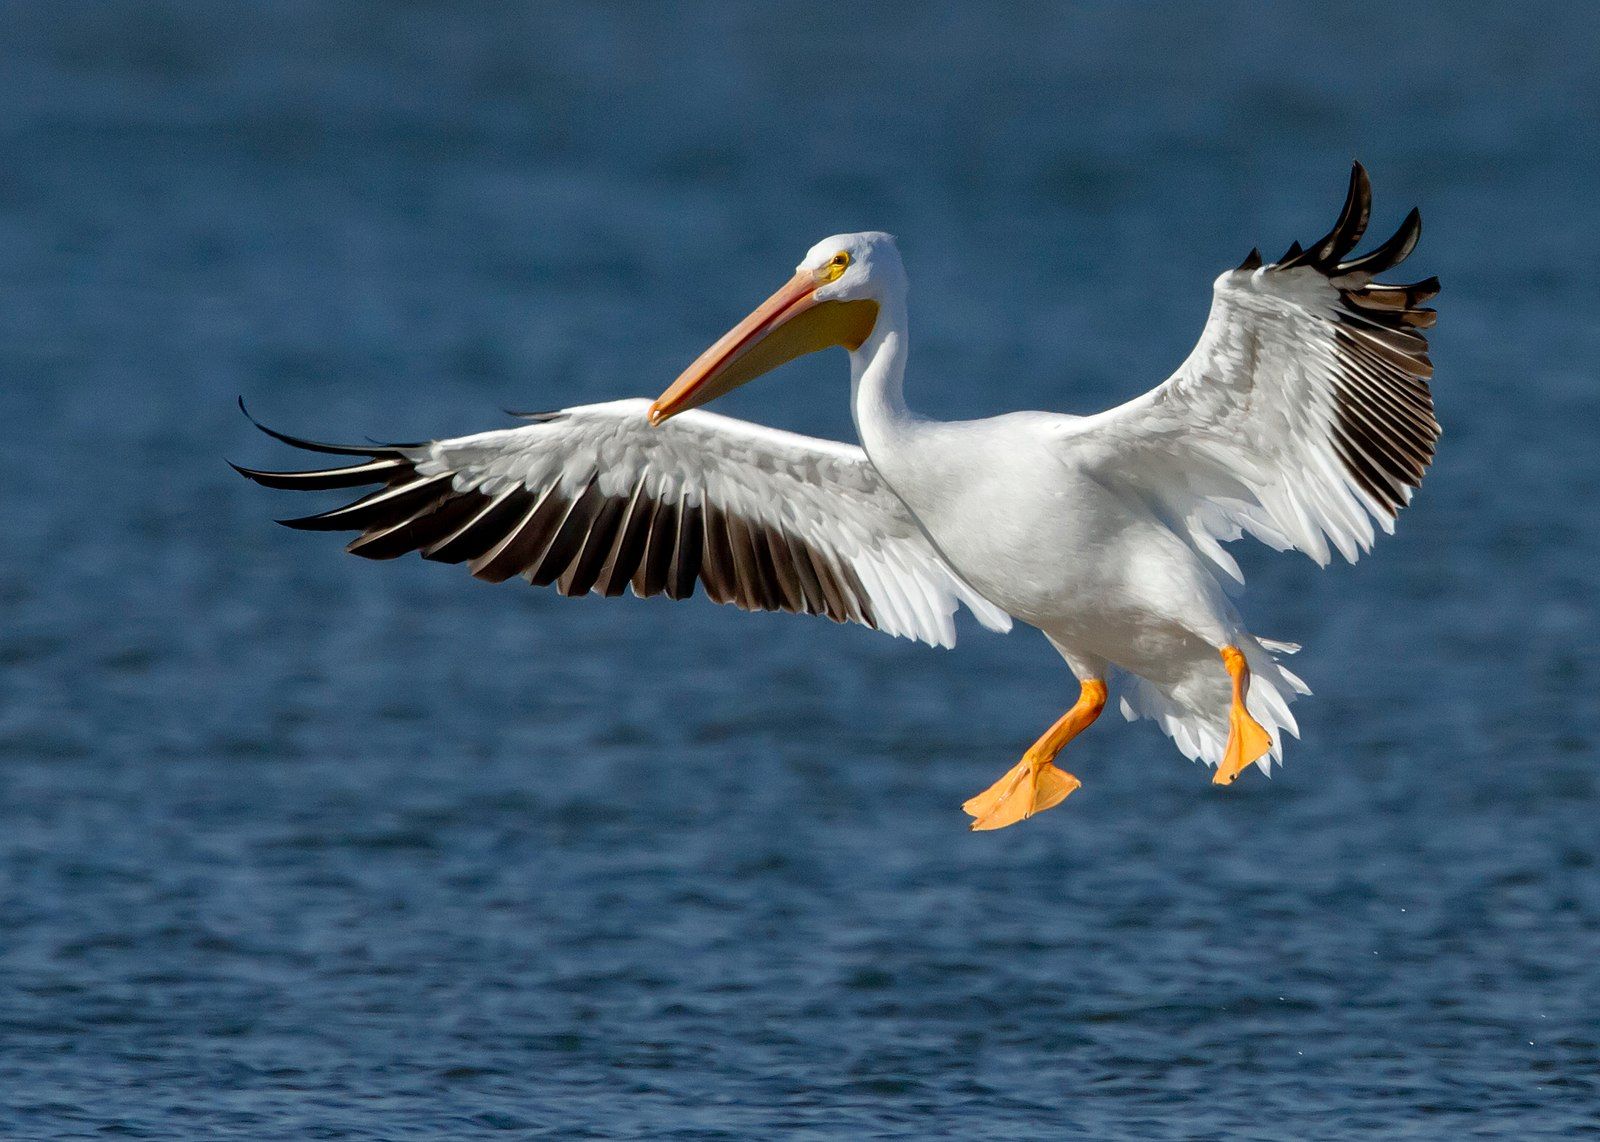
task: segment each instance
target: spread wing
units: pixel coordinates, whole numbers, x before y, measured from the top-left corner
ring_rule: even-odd
[[[1375,523],[1388,533],[1433,456],[1439,432],[1428,382],[1433,372],[1423,331],[1434,324],[1435,311],[1420,306],[1439,292],[1436,278],[1409,285],[1379,284],[1373,278],[1409,256],[1420,234],[1420,215],[1413,209],[1394,236],[1363,257],[1350,257],[1370,217],[1370,186],[1359,162],[1353,167],[1348,197],[1333,230],[1305,250],[1296,242],[1278,262],[1264,265],[1255,250],[1240,267],[1217,278],[1208,323],[1190,356],[1164,384],[1125,405],[1065,424],[1062,432],[1078,463],[1149,501],[1227,574],[1242,583],[1238,565],[1219,545],[1248,533],[1280,550],[1298,549],[1325,565],[1332,545],[1350,562],[1372,546]]]
[[[646,400],[626,400],[531,416],[526,426],[419,444],[362,447],[316,444],[262,428],[275,438],[308,450],[358,458],[354,464],[312,471],[274,472],[237,468],[244,476],[269,487],[312,491],[379,486],[352,504],[282,523],[299,529],[360,532],[346,549],[367,558],[389,559],[415,550],[430,560],[467,564],[473,575],[495,583],[518,576],[574,596],[588,594],[690,597],[699,583],[712,600],[748,609],[812,613],[947,647],[955,642],[953,613],[962,602],[990,629],[1008,630],[1011,619],[958,578],[858,447],[783,432],[702,411],[685,412],[658,429],[648,426]]]

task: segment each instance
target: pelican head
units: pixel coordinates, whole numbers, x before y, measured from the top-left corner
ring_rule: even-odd
[[[704,352],[677,379],[650,407],[649,421],[656,426],[682,411],[702,405],[797,357],[838,345],[854,352],[871,336],[883,301],[904,291],[904,270],[892,236],[880,231],[835,235],[815,244],[801,261],[792,279]]]

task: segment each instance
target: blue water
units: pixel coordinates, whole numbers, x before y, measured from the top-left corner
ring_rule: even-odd
[[[806,3],[661,8],[311,3],[6,5],[0,80],[0,1136],[189,1138],[1564,1137],[1600,1130],[1599,523],[1599,17],[1586,5],[1149,5],[851,8],[836,22]],[[1243,547],[1253,627],[1307,644],[1296,664],[1316,689],[1282,774],[1217,791],[1148,724],[1101,723],[1067,759],[1086,784],[1065,806],[1011,831],[970,836],[958,803],[993,780],[1074,693],[1069,675],[1036,633],[999,638],[966,623],[954,654],[808,620],[638,599],[573,601],[414,560],[374,566],[269,522],[306,506],[237,480],[222,458],[270,466],[288,459],[237,415],[236,393],[272,423],[311,435],[410,439],[505,424],[499,411],[654,393],[828,232],[876,226],[899,233],[914,283],[911,399],[930,415],[1105,407],[1159,381],[1193,343],[1214,276],[1259,242],[1269,255],[1331,222],[1353,155],[1372,168],[1380,229],[1420,203],[1427,229],[1414,269],[1445,281],[1435,340],[1443,450],[1398,535],[1353,569]],[[806,360],[737,395],[728,410],[815,433],[848,433],[842,359]]]

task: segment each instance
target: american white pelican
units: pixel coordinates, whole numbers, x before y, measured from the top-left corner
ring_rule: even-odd
[[[1014,617],[1043,631],[1081,684],[1077,702],[993,785],[964,804],[975,829],[1002,828],[1056,805],[1081,783],[1052,763],[1064,745],[1097,718],[1114,686],[1125,717],[1154,719],[1184,754],[1215,767],[1214,782],[1229,785],[1253,761],[1267,774],[1286,733],[1298,734],[1288,703],[1308,688],[1276,660],[1298,648],[1250,635],[1228,596],[1243,576],[1221,544],[1247,533],[1279,550],[1298,549],[1325,566],[1333,549],[1353,562],[1393,520],[1422,478],[1440,432],[1432,411],[1425,330],[1438,283],[1376,284],[1373,276],[1404,261],[1421,232],[1416,211],[1376,250],[1350,258],[1369,220],[1367,173],[1356,163],[1343,209],[1327,236],[1265,265],[1256,251],[1215,281],[1212,309],[1196,348],[1169,379],[1134,401],[1090,417],[1031,411],[951,424],[914,416],[901,397],[908,353],[907,280],[893,238],[877,232],[834,235],[811,247],[790,281],[698,358],[655,402],[624,400],[532,415],[523,426],[416,445],[332,446],[271,434],[306,450],[361,458],[353,465],[299,472],[239,471],[267,487],[312,490],[383,486],[348,506],[284,523],[300,529],[360,531],[347,550],[374,559],[416,551],[497,583],[516,575],[564,593],[688,597],[700,582],[711,599],[746,609],[813,613],[949,647],[958,602],[992,630],[1007,631]],[[693,409],[800,355],[834,345],[848,349],[859,447],[782,432]]]

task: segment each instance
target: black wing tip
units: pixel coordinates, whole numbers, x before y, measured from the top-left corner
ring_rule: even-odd
[[[271,472],[250,468],[238,464],[224,457],[224,462],[239,475],[255,483],[267,486],[266,482],[275,474]]]
[[[1338,263],[1332,270],[1332,276],[1343,276],[1355,274],[1375,275],[1394,268],[1406,260],[1414,250],[1420,239],[1422,228],[1420,210],[1414,206],[1406,215],[1393,235],[1371,251],[1359,257]]]
[[[415,468],[404,459],[381,457],[364,463],[325,469],[283,471],[254,469],[227,461],[228,465],[242,476],[261,486],[279,490],[318,491],[348,489],[374,484],[391,484]]]
[[[275,519],[274,522],[282,526],[295,530],[325,530],[314,521],[319,521],[323,512],[316,515]]]
[[[382,457],[400,457],[402,449],[420,447],[421,443],[385,444],[375,444],[371,446],[360,446],[326,443],[293,436],[267,426],[251,414],[241,394],[237,399],[238,406],[242,412],[258,430],[274,439],[306,451],[335,455],[362,456],[374,459]]]
[[[1328,233],[1313,246],[1313,258],[1320,265],[1331,265],[1353,250],[1366,231],[1371,211],[1371,192],[1370,179],[1364,166],[1358,161],[1353,161],[1346,198],[1335,223]]]
[[[1371,193],[1371,181],[1369,171],[1359,159],[1352,158],[1347,195],[1347,206],[1353,204],[1359,207],[1363,202],[1370,207]]]
[[[1396,233],[1367,254],[1345,261],[1364,234],[1371,214],[1371,182],[1368,170],[1358,159],[1352,159],[1346,196],[1337,220],[1327,234],[1305,248],[1297,241],[1268,269],[1290,269],[1304,266],[1312,268],[1332,279],[1357,274],[1373,275],[1395,267],[1405,260],[1415,248],[1421,233],[1421,213],[1415,206],[1407,213]],[[1249,257],[1239,269],[1255,269]]]
[[[1286,269],[1308,264],[1326,274],[1330,272],[1339,259],[1351,251],[1364,233],[1370,217],[1371,205],[1370,176],[1359,160],[1352,160],[1346,195],[1336,220],[1330,230],[1302,251],[1297,242],[1278,264],[1278,268]]]

